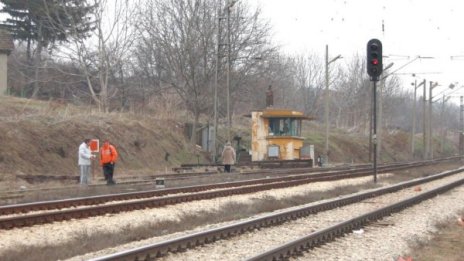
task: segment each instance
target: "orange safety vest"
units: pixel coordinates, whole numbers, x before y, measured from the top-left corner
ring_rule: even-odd
[[[117,161],[118,157],[118,154],[114,146],[110,144],[109,146],[102,146],[100,150],[100,164],[103,165],[103,164],[113,162],[113,163]]]

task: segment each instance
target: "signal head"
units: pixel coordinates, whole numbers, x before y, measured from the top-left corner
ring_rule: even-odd
[[[382,43],[377,39],[371,39],[367,44],[367,72],[370,77],[371,75],[371,80],[376,81],[377,81],[383,70],[382,59]]]

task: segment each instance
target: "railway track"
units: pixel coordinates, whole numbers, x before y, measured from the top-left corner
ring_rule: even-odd
[[[0,229],[7,229],[50,223],[56,221],[85,218],[89,217],[134,210],[159,207],[186,202],[240,194],[252,193],[267,190],[295,186],[315,182],[357,177],[371,175],[371,169],[361,168],[355,169],[322,173],[303,174],[253,180],[196,186],[128,193],[61,200],[10,205],[0,207]],[[433,164],[433,160],[425,162],[420,162],[397,164],[380,167],[378,172],[384,172]],[[303,171],[298,169],[294,172]]]
[[[141,180],[133,180],[136,179],[140,179],[140,177],[132,177],[128,176],[120,178],[127,183],[138,183],[150,180],[154,180],[157,178],[165,178],[170,176],[173,178],[189,178],[208,175],[213,175],[218,173],[218,169],[222,169],[224,165],[210,164],[182,164],[181,167],[173,168],[173,172],[168,172],[164,174],[160,174],[144,176]],[[248,169],[248,174],[258,174],[264,170],[267,171],[280,169],[284,171],[287,169],[297,169],[295,168],[306,169],[308,172],[319,171],[307,165],[308,160],[273,160],[271,161],[262,161],[239,165],[240,169]],[[59,175],[16,175],[17,178],[28,181],[30,183],[38,183],[52,181],[72,181],[79,182],[79,176]],[[194,170],[194,168],[203,168],[206,170],[199,172]],[[340,167],[334,167],[329,169],[340,169],[346,167],[342,166]],[[357,165],[359,166],[366,167],[370,166],[368,164]],[[289,167],[284,168],[285,166]],[[210,170],[215,169],[217,170]]]
[[[210,183],[218,183],[225,180],[230,181],[247,180],[253,178],[263,178],[269,176],[279,176],[296,174],[301,173],[319,173],[340,170],[348,170],[356,168],[368,168],[368,165],[356,165],[354,166],[341,166],[329,168],[314,168],[260,169],[240,169],[239,172],[228,174],[215,171],[188,172],[172,174],[161,174],[139,177],[118,177],[118,185],[110,188],[106,184],[101,178],[101,184],[91,184],[84,190],[78,186],[72,185],[56,187],[38,188],[3,191],[0,192],[0,204],[15,204],[24,203],[41,200],[54,200],[66,197],[81,197],[86,194],[103,195],[102,191],[114,193],[118,191],[148,190],[153,188],[153,185],[157,179],[164,179],[166,188],[174,187],[199,185],[205,183],[205,179]],[[78,179],[68,176],[26,175],[22,175],[17,177],[23,179],[33,184],[52,181],[73,181],[77,183]]]
[[[328,168],[289,168],[285,169],[281,168],[273,169],[240,169],[240,172],[229,174],[208,171],[204,172],[191,172],[175,174],[146,176],[141,179],[136,179],[132,178],[118,180],[118,185],[110,188],[104,184],[93,184],[83,189],[78,186],[64,186],[48,188],[37,188],[6,191],[0,192],[0,205],[26,203],[40,201],[48,201],[74,197],[83,197],[91,195],[97,196],[112,193],[119,193],[129,191],[144,191],[152,189],[157,178],[164,178],[166,188],[171,188],[183,186],[191,186],[208,183],[215,183],[264,178],[276,176],[280,176],[300,174],[319,173],[348,170],[360,169],[364,168],[368,169],[372,166],[366,163],[362,165],[346,166],[340,166]],[[51,179],[65,180],[70,177],[64,176],[40,176],[38,180],[45,181]],[[426,161],[430,164],[456,160],[460,157],[450,157],[448,158],[438,159],[431,161]],[[379,168],[399,165],[410,164],[407,162],[379,166]],[[36,179],[35,176],[25,175],[32,180]]]
[[[390,186],[331,200],[324,202],[301,207],[261,217],[176,238],[96,258],[92,260],[150,260],[168,255],[168,260],[173,260],[187,258],[198,258],[198,256],[190,256],[188,252],[197,247],[212,244],[220,239],[222,247],[232,249],[225,241],[249,232],[268,233],[267,228],[293,222],[310,217],[329,211],[333,211],[348,206],[353,205],[352,209],[353,215],[345,219],[336,214],[336,220],[342,220],[325,227],[315,227],[313,231],[283,244],[279,244],[263,252],[247,258],[247,260],[283,260],[300,255],[309,249],[325,244],[335,239],[391,214],[404,209],[464,184],[463,168],[449,171],[423,178],[400,183]],[[405,197],[392,204],[392,199],[387,197],[379,202],[383,202],[381,207],[372,208],[368,211],[356,214],[357,204],[362,201],[366,205],[371,205],[375,198],[395,193],[419,185],[425,186],[431,182],[437,182],[432,187],[417,195]],[[209,249],[197,252],[222,253],[217,249]],[[246,236],[235,240],[233,244],[238,244],[251,236]],[[274,232],[278,237],[284,237],[282,231],[278,233]],[[325,219],[329,219],[335,214],[328,214]],[[285,233],[299,229],[287,229]],[[242,244],[233,249],[244,248]],[[183,252],[178,256],[171,253]],[[242,255],[238,259],[243,260]]]

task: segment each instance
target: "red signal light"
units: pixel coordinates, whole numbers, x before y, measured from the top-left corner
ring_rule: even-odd
[[[370,81],[378,81],[383,69],[382,66],[382,43],[377,39],[371,39],[367,44],[367,72],[370,77],[371,77]]]

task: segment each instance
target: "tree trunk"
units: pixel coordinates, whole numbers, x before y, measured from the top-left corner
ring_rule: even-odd
[[[40,90],[39,80],[39,76],[41,63],[41,55],[43,47],[42,36],[42,25],[39,26],[38,34],[37,47],[35,56],[34,67],[34,78],[33,91],[31,97],[32,99],[36,99],[38,94]]]
[[[104,36],[101,25],[100,23],[98,27],[99,43],[99,63],[100,67],[99,71],[100,85],[100,98],[101,104],[100,111],[107,113],[109,112],[108,91],[109,64],[108,59],[108,55],[105,42]]]
[[[195,145],[197,144],[197,128],[199,121],[200,114],[199,114],[198,110],[195,110],[194,114],[194,120],[191,132],[190,142],[194,147],[195,149]]]

